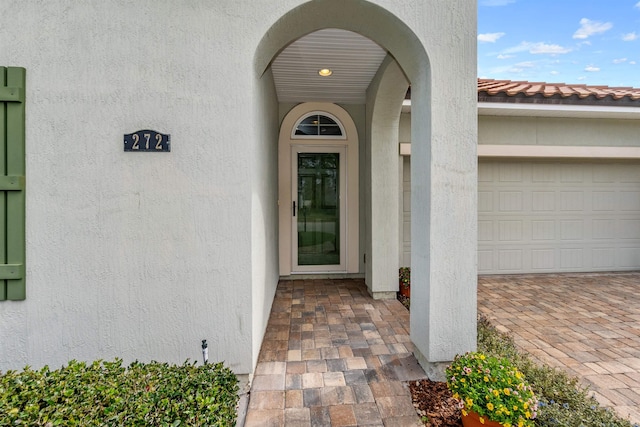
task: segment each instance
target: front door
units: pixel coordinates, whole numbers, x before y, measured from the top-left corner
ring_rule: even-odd
[[[318,273],[332,271],[345,271],[346,245],[345,239],[346,219],[345,195],[346,191],[345,162],[345,147],[310,146],[294,145],[292,149],[292,235],[292,272]]]

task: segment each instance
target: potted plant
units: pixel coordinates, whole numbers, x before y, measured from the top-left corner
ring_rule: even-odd
[[[399,270],[399,291],[401,295],[407,298],[410,298],[410,267],[401,267]]]
[[[447,380],[447,385],[462,410],[462,419],[464,427],[477,426],[531,427],[535,424],[531,420],[536,417],[538,402],[534,393],[521,372],[505,359],[499,359],[476,352],[470,352],[463,355],[458,355],[446,370]]]

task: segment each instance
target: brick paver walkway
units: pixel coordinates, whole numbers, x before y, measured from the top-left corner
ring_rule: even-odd
[[[410,393],[403,381],[426,377],[411,353],[413,349],[408,332],[409,314],[397,300],[374,300],[369,297],[362,280],[298,280],[279,283],[252,384],[248,410],[245,423],[245,427],[260,426],[422,426],[412,404]]]
[[[619,414],[635,423],[640,423],[640,273],[618,273],[614,274],[575,274],[508,276],[485,276],[479,278],[478,295],[479,312],[485,314],[499,329],[512,333],[517,344],[543,363],[563,369],[572,375],[580,377],[582,382],[590,387],[601,404],[614,408]]]
[[[361,280],[282,281],[278,287],[252,386],[245,426],[421,426],[412,406],[409,392],[402,382],[426,376],[412,355],[413,346],[408,335],[409,313],[395,300],[372,300]],[[478,281],[478,308],[498,329],[511,333],[518,345],[542,362],[565,370],[587,384],[600,402],[636,423],[640,423],[640,273],[578,274],[480,277]]]

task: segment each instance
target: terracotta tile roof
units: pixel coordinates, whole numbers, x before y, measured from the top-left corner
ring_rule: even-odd
[[[486,102],[508,102],[570,104],[598,104],[640,106],[640,88],[624,87],[593,86],[574,84],[517,81],[486,79],[478,79],[478,100]]]

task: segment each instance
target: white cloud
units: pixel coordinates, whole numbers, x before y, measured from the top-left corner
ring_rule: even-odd
[[[635,7],[638,8],[640,8],[640,1],[637,3],[636,3]]]
[[[503,32],[498,32],[496,33],[492,33],[478,34],[477,38],[479,42],[483,42],[494,43],[500,38],[506,34]]]
[[[513,55],[503,54],[499,54],[497,57],[497,59],[507,59],[512,58],[515,56]]]
[[[504,6],[513,3],[517,0],[481,0],[480,3],[481,6],[490,6],[488,7],[495,6]]]
[[[571,48],[566,48],[556,44],[548,44],[541,42],[533,43],[525,41],[514,47],[505,50],[503,53],[507,54],[519,52],[527,51],[532,54],[565,54],[571,51]]]
[[[587,78],[587,76],[582,76],[578,77],[578,80],[586,80]]]
[[[614,64],[618,64],[623,63],[627,61],[627,58],[617,58],[619,59],[615,59],[612,61]]]
[[[631,32],[623,35],[622,38],[623,41],[633,41],[637,39],[638,37],[636,33],[635,32]]]
[[[510,67],[508,71],[514,73],[520,73],[526,70],[527,69],[531,69],[536,67],[536,64],[532,62],[521,62],[516,64],[515,64],[511,67]]]
[[[560,73],[558,71],[554,70],[550,72],[550,74],[556,76],[554,75],[559,75]]]
[[[576,39],[585,39],[592,35],[604,33],[614,26],[609,22],[604,23],[596,21],[592,21],[586,18],[582,18],[580,21],[581,27],[574,33],[573,38]]]
[[[590,66],[585,67],[585,71],[590,72],[599,72],[600,70],[600,68],[592,65],[588,65]]]
[[[636,61],[630,61],[629,64],[634,65],[636,64]]]

